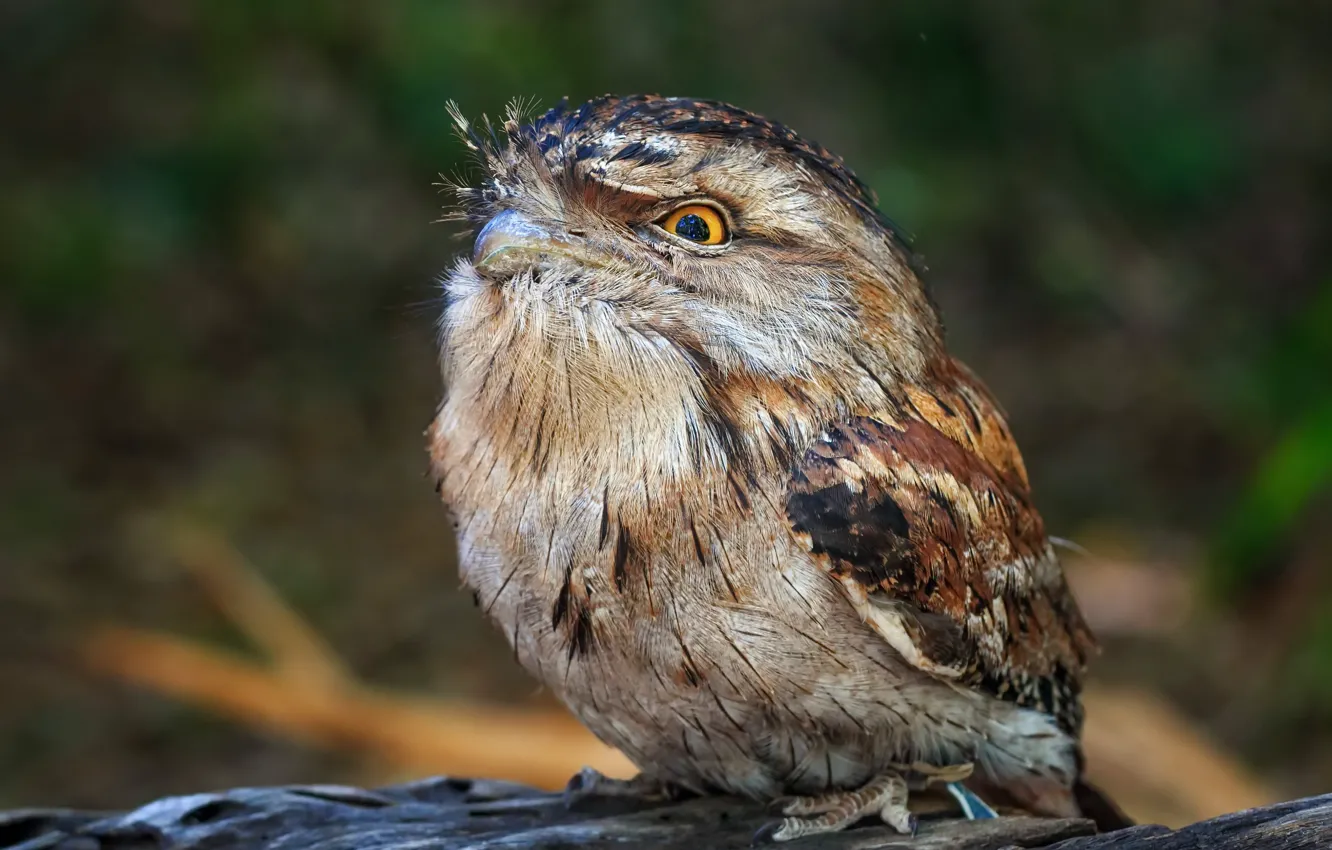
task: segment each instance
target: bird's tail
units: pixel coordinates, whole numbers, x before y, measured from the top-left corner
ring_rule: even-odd
[[[1080,777],[1073,786],[1073,795],[1084,817],[1094,821],[1099,832],[1108,832],[1133,826],[1134,822],[1101,790]]]

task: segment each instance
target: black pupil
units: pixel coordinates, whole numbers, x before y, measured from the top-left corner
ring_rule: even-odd
[[[700,215],[690,213],[683,216],[676,223],[676,234],[691,241],[706,242],[710,236],[710,229],[707,223]]]

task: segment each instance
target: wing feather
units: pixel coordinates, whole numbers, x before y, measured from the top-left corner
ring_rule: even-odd
[[[1083,667],[1096,645],[1071,595],[1040,516],[1032,504],[1025,469],[999,408],[978,380],[958,364],[949,363],[939,371],[939,389],[912,387],[884,409],[833,424],[797,459],[788,490],[786,510],[794,532],[841,585],[869,623],[912,664],[935,675],[959,681],[1054,715],[1065,728],[1076,733],[1082,720],[1078,696]]]

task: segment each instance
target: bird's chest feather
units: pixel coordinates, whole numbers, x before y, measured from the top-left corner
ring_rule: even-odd
[[[863,624],[834,582],[797,547],[775,506],[782,502],[760,482],[726,481],[708,498],[610,477],[583,482],[572,499],[558,469],[539,476],[494,460],[476,442],[450,464],[442,486],[457,520],[462,575],[484,613],[505,633],[519,662],[562,698],[593,731],[643,766],[652,765],[687,785],[720,787],[761,796],[794,786],[785,777],[805,777],[810,787],[866,781],[880,749],[884,760],[901,748],[905,727],[895,733],[877,718],[909,714],[930,688]],[[834,759],[828,740],[840,739],[856,759]]]
[[[501,464],[459,493],[447,493],[457,520],[462,575],[483,610],[506,633],[521,663],[567,698],[597,700],[599,695],[573,693],[602,678],[601,690],[617,686],[640,694],[655,690],[659,699],[700,689],[713,678],[733,698],[781,692],[781,665],[798,667],[804,659],[795,633],[805,632],[804,653],[827,655],[835,646],[827,637],[830,625],[853,613],[834,584],[797,549],[771,499],[753,481],[707,493],[603,474],[570,487],[552,469],[540,477]]]
[[[623,751],[642,768],[696,789],[718,788],[759,797],[859,785],[886,764],[928,757],[942,762],[985,760],[979,742],[1009,734],[1028,736],[1011,706],[955,688],[913,668],[863,622],[839,587],[791,535],[785,514],[782,478],[695,475],[689,488],[640,468],[578,463],[532,463],[533,452],[516,452],[478,429],[468,440],[446,430],[447,410],[431,435],[442,491],[457,521],[461,573],[483,612],[504,632],[519,662],[562,699],[595,734]],[[1019,756],[1014,765],[1068,760],[1063,754]],[[1039,734],[1050,740],[1042,720]]]

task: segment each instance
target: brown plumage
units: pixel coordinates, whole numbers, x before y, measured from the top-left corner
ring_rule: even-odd
[[[463,576],[514,647],[515,655],[604,740],[624,750],[650,780],[766,798],[799,793],[775,838],[839,828],[869,813],[907,829],[906,787],[976,771],[969,784],[996,799],[1048,814],[1078,815],[1080,679],[1094,643],[1069,592],[1031,497],[1022,461],[997,405],[975,377],[946,353],[939,321],[903,245],[868,190],[835,156],[773,122],[721,103],[642,96],[558,107],[528,125],[512,119],[495,129],[459,125],[484,168],[479,184],[461,189],[462,215],[477,231],[476,247],[448,276],[441,338],[446,395],[429,433],[433,469],[458,523]]]
[[[1068,590],[1040,518],[1031,503],[1025,469],[994,402],[973,376],[949,361],[927,389],[911,387],[898,397],[889,397],[882,413],[837,422],[806,451],[794,474],[786,504],[796,532],[809,535],[811,549],[844,586],[869,623],[905,653],[920,652],[919,666],[1054,716],[1065,731],[1076,736],[1082,724],[1077,682],[1094,642]]]

